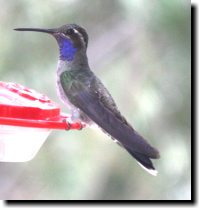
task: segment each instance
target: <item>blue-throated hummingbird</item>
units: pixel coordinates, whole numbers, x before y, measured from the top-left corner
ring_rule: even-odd
[[[59,46],[60,55],[57,70],[57,87],[59,98],[63,101],[66,106],[68,106],[72,113],[72,120],[79,120],[87,124],[96,123],[103,131],[107,133],[132,155],[137,160],[139,164],[151,174],[156,175],[157,173],[150,159],[155,159],[159,158],[159,154],[158,150],[151,146],[142,136],[138,134],[121,114],[109,92],[98,78],[94,74],[90,69],[86,52],[88,44],[88,36],[85,29],[75,24],[67,24],[58,28],[49,29],[31,28],[17,28],[16,31],[31,31],[48,33],[55,37]]]

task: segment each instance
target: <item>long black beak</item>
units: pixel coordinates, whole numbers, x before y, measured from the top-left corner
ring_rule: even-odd
[[[52,34],[52,35],[57,32],[57,29],[48,29],[34,28],[16,28],[13,30],[20,31],[28,31],[41,32],[45,33]]]

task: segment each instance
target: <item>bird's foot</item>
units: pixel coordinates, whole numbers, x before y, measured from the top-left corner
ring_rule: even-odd
[[[79,120],[73,121],[69,118],[68,119],[64,119],[63,122],[65,122],[66,126],[65,130],[67,130],[67,131],[72,129],[81,130],[85,127],[85,124]]]
[[[86,126],[82,121],[78,120],[74,121],[73,121],[71,125],[74,125],[74,128],[78,129],[76,130],[81,130]]]

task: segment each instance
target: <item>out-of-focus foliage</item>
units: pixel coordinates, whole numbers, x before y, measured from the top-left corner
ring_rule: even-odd
[[[45,34],[26,32],[16,32],[11,29],[19,27],[42,27],[47,28],[56,27],[68,23],[78,23],[88,30],[89,40],[88,57],[91,68],[101,79],[113,96],[122,113],[135,128],[139,132],[161,151],[161,159],[153,161],[159,172],[158,176],[154,177],[146,173],[127,152],[112,142],[109,137],[98,130],[86,129],[80,131],[53,131],[34,160],[26,163],[0,163],[0,199],[122,199],[145,200],[177,199],[182,200],[191,198],[191,190],[190,151],[191,145],[190,130],[191,120],[190,103],[191,99],[190,88],[190,2],[186,0],[162,0],[158,1],[140,0],[84,0],[45,0],[41,1],[27,0],[0,0],[0,80],[16,82],[36,90],[46,95],[61,105],[63,111],[69,112],[56,96],[55,82],[58,53],[57,44],[53,38]]]

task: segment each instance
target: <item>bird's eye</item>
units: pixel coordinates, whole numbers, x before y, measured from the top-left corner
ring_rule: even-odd
[[[67,34],[71,35],[74,34],[74,30],[72,29],[68,29]]]

